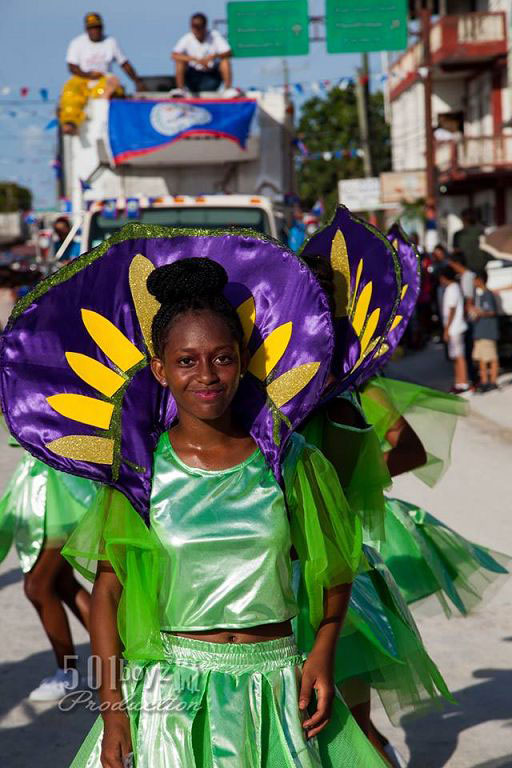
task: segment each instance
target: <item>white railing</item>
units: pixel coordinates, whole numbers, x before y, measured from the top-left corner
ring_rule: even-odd
[[[436,142],[436,166],[440,172],[453,172],[459,170],[471,170],[491,171],[498,167],[507,166],[512,167],[512,135],[504,136],[490,136],[468,137],[461,140]]]

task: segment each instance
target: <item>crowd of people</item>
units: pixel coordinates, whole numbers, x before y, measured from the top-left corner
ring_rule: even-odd
[[[467,209],[462,214],[463,228],[454,234],[452,251],[441,244],[436,245],[431,254],[422,253],[421,264],[422,286],[417,306],[416,327],[420,345],[431,339],[436,339],[445,344],[448,358],[453,362],[454,373],[453,392],[460,394],[471,392],[486,392],[498,388],[499,358],[498,350],[499,332],[499,297],[487,288],[488,278],[486,264],[489,258],[479,247],[479,240],[484,228],[478,222],[474,211]]]
[[[100,14],[93,12],[86,14],[84,21],[85,31],[70,42],[66,56],[66,61],[71,77],[64,85],[59,103],[58,114],[62,133],[74,135],[85,118],[85,108],[89,99],[123,97],[124,91],[118,77],[112,73],[113,63],[117,64],[133,82],[137,91],[145,91],[145,83],[123,52],[116,38],[105,33],[103,20]],[[190,97],[204,91],[217,91],[222,85],[224,98],[238,97],[240,91],[232,87],[231,50],[229,44],[218,31],[209,29],[207,17],[202,13],[194,13],[190,20],[190,30],[178,40],[171,54],[171,58],[174,63],[176,87],[169,92],[172,97]]]

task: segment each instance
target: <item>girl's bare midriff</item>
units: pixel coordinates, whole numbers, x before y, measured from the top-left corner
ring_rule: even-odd
[[[182,637],[209,642],[226,643],[251,643],[262,642],[289,636],[293,633],[290,620],[273,624],[267,624],[245,629],[218,629],[187,633],[183,632],[171,632],[174,636]]]

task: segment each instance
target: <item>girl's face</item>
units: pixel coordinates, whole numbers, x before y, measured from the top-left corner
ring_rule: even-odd
[[[208,421],[217,419],[224,415],[229,408],[238,388],[241,374],[245,371],[246,363],[241,357],[239,345],[226,322],[218,315],[207,310],[187,312],[174,320],[168,333],[162,360],[154,356],[151,362],[152,373],[163,386],[168,386],[176,402],[179,412],[186,413],[200,420]]]

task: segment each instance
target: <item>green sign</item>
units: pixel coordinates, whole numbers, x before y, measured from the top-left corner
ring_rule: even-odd
[[[308,5],[307,0],[247,0],[240,2],[227,2],[228,38],[234,57],[259,57],[304,55],[309,53]]]
[[[407,0],[326,0],[326,15],[327,49],[328,53],[343,53],[400,50],[407,48]]]

